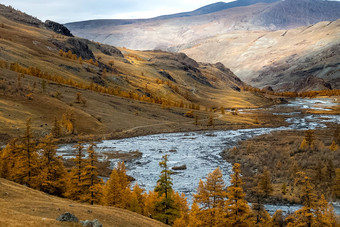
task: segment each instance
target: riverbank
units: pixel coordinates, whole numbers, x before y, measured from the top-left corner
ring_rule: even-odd
[[[303,130],[312,129],[322,129],[332,124],[339,124],[340,120],[340,115],[316,115],[306,114],[303,106],[314,106],[318,100],[294,100],[287,104],[267,108],[260,110],[264,113],[263,118],[267,118],[271,122],[271,117],[279,119],[284,124],[278,124],[277,127],[264,127],[260,125],[256,128],[221,130],[212,127],[210,131],[170,133],[165,133],[134,137],[115,140],[104,140],[97,143],[96,151],[100,154],[117,151],[123,151],[128,152],[137,150],[143,154],[137,159],[130,160],[126,163],[128,175],[131,175],[144,188],[148,191],[154,189],[160,170],[158,164],[164,154],[169,154],[169,168],[177,166],[186,165],[187,170],[176,170],[173,176],[174,190],[185,193],[189,202],[192,201],[192,196],[196,191],[199,180],[204,178],[217,167],[220,167],[224,175],[225,182],[229,182],[229,175],[231,172],[231,162],[226,162],[221,156],[222,150],[227,150],[240,145],[243,141],[263,135],[269,134],[276,131],[296,131],[303,137]],[[72,157],[72,145],[65,144],[58,149],[59,155],[64,155],[69,158]],[[241,116],[255,116],[254,110],[248,109],[246,110],[240,110]],[[118,159],[110,160],[112,166],[120,160]],[[269,141],[267,149],[271,148]],[[236,162],[241,162],[241,156]],[[269,154],[266,159],[271,160]],[[292,135],[293,141],[297,140]],[[233,114],[227,114],[224,116],[230,116]],[[331,102],[328,98],[326,102]],[[339,168],[340,166],[335,166],[335,168]],[[256,156],[255,152],[252,156]]]

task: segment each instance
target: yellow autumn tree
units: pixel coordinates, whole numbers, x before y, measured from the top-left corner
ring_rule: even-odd
[[[189,208],[188,206],[187,199],[184,194],[185,193],[180,194],[177,192],[173,195],[175,206],[179,208],[179,212],[180,216],[179,218],[175,219],[173,226],[187,226],[189,221]]]
[[[12,177],[13,169],[14,165],[18,155],[19,155],[18,143],[18,139],[12,139],[6,146],[5,148],[0,151],[0,177],[3,178],[7,179],[12,180],[11,175]]]
[[[315,221],[315,217],[313,212],[315,211],[317,198],[314,189],[313,185],[310,183],[309,179],[304,172],[299,172],[297,173],[298,177],[295,182],[297,186],[300,186],[301,198],[303,205],[303,207],[295,212],[292,216],[294,218],[291,218],[292,221],[288,223],[287,227],[294,226],[312,226]]]
[[[244,184],[242,180],[241,173],[240,164],[235,163],[233,167],[233,173],[231,176],[231,185],[227,189],[227,196],[228,198],[225,203],[226,222],[232,226],[253,226],[254,222],[251,216],[251,211],[249,206],[245,198],[245,194],[243,191],[242,185]]]
[[[267,197],[272,193],[273,189],[271,181],[271,178],[270,173],[267,168],[265,168],[261,176],[260,176],[258,185],[260,189],[261,190],[264,197]]]
[[[66,188],[65,197],[75,200],[80,200],[81,194],[82,194],[81,183],[81,177],[84,170],[85,162],[84,158],[83,149],[84,148],[81,142],[79,142],[76,146],[76,155],[74,159],[72,161],[74,162],[75,166],[73,167],[68,175],[67,180]]]
[[[223,215],[224,217],[223,209],[226,196],[225,185],[222,174],[221,170],[217,167],[213,172],[208,174],[206,181],[200,180],[199,185],[197,190],[197,194],[194,195],[194,203],[197,203],[201,208],[197,215],[204,226],[212,226],[221,225],[223,222]]]
[[[326,226],[330,227],[333,226],[337,226],[336,219],[336,215],[335,215],[333,206],[330,204],[328,202],[325,198],[324,195],[321,195],[320,199],[318,200],[316,204],[315,215],[315,221],[318,226]]]
[[[103,202],[105,205],[118,207],[121,208],[126,208],[128,207],[131,194],[131,192],[129,188],[130,184],[127,178],[125,166],[124,162],[119,162],[116,168],[112,171],[109,179],[106,184],[104,188],[104,197]]]
[[[144,189],[140,188],[138,184],[136,183],[131,194],[129,202],[128,207],[129,210],[140,214],[143,214],[144,206],[145,202],[145,198],[143,193]]]
[[[330,148],[328,148],[332,151],[337,151],[335,150],[339,149],[339,147],[335,141],[336,140],[333,140],[331,146],[330,144]]]
[[[304,139],[303,139],[300,145],[300,150],[307,150],[309,146],[308,145],[306,140]]]
[[[283,211],[281,210],[276,210],[272,217],[271,221],[270,226],[275,227],[280,227],[284,226],[284,218]]]
[[[62,135],[62,131],[60,123],[57,118],[56,116],[54,119],[54,121],[53,126],[51,131],[54,137],[57,138],[61,136]]]
[[[31,119],[29,118],[26,122],[26,127],[25,134],[22,139],[22,143],[18,144],[18,154],[15,160],[13,171],[11,171],[11,179],[18,183],[27,185],[29,187],[38,188],[39,182],[38,175],[39,177],[39,166],[37,149],[33,137],[31,130]]]
[[[158,197],[158,193],[157,193],[154,191],[149,191],[149,193],[145,194],[145,200],[143,214],[148,217],[153,218],[155,217],[156,211],[155,204],[160,201],[161,198]]]
[[[61,158],[56,155],[56,141],[51,134],[47,134],[39,143],[38,148],[41,154],[40,163],[40,175],[39,173],[40,190],[50,194],[60,196],[64,193],[65,189],[65,176],[66,172],[63,164]]]
[[[337,168],[335,172],[336,173],[334,186],[333,187],[334,193],[337,198],[340,198],[340,168]]]
[[[81,182],[82,194],[80,199],[83,201],[89,202],[91,205],[96,204],[94,203],[99,204],[100,200],[102,196],[102,189],[103,181],[98,175],[98,171],[96,166],[98,162],[98,158],[96,153],[94,149],[95,144],[91,143],[88,148],[87,151],[87,158],[84,163],[85,165],[83,171],[81,175]]]
[[[198,203],[193,203],[193,205],[192,206],[189,214],[188,227],[193,227],[202,226],[203,223],[202,222],[200,219],[200,209],[198,205],[196,204]]]

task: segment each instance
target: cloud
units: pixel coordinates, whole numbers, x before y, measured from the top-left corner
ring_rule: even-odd
[[[194,10],[205,5],[215,3],[217,0],[149,0],[95,0],[97,1],[89,0],[60,0],[56,1],[36,0],[2,0],[0,4],[10,5],[17,9],[36,17],[44,21],[48,19],[63,23],[74,21],[88,20],[91,19],[125,19],[129,18],[133,19],[142,18],[149,18],[161,15],[183,12]],[[224,2],[229,2],[232,0],[228,0]]]

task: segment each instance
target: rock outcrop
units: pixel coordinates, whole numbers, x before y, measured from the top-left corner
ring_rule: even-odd
[[[68,29],[63,25],[53,21],[47,20],[45,22],[45,27],[52,30],[57,33],[63,35],[71,37],[73,37],[73,36],[69,29]]]
[[[82,57],[84,59],[95,59],[95,57],[93,53],[90,49],[87,43],[88,43],[88,41],[83,39],[75,38],[72,37],[72,38],[67,39],[66,41],[62,41],[55,39],[51,40],[51,41],[57,48],[67,52],[70,50],[74,55],[75,53],[78,57]]]

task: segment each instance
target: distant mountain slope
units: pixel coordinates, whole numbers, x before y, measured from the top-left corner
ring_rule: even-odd
[[[233,32],[194,43],[182,51],[191,57],[199,61],[215,62],[220,61],[231,68],[238,76],[247,82],[258,87],[271,86],[276,89],[283,90],[298,91],[327,89],[331,87],[334,89],[340,89],[340,20],[333,22],[321,22],[315,25],[288,30],[268,31],[241,31]],[[309,78],[309,83],[302,83],[302,80],[306,80]],[[320,79],[311,79],[313,76]]]
[[[237,30],[270,30],[287,29],[310,25],[322,21],[332,21],[340,18],[340,2],[334,1],[312,0],[286,0],[282,1],[266,0],[241,0],[229,3],[225,3],[221,2],[209,5],[191,12],[162,16],[156,18],[140,20],[96,20],[71,23],[65,24],[75,35],[100,42],[116,46],[142,50],[149,49],[158,49],[175,51],[179,50],[189,42],[193,42]]]
[[[104,19],[92,20],[76,22],[71,22],[66,24],[68,28],[74,29],[83,28],[90,28],[95,25],[98,26],[114,26],[130,24],[148,22],[156,20],[163,20],[175,18],[186,17],[196,16],[208,14],[228,9],[237,7],[246,6],[258,3],[270,3],[279,1],[281,0],[239,0],[227,3],[223,2],[219,2],[204,6],[193,11],[174,14],[168,15],[164,15],[153,18],[145,19]]]

